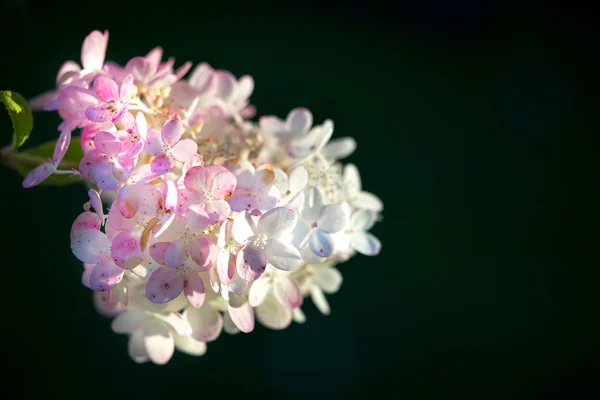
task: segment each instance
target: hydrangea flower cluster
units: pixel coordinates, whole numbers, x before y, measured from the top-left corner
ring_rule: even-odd
[[[378,197],[362,190],[358,168],[338,162],[352,153],[357,145],[352,138],[331,139],[334,127],[331,119],[315,125],[311,112],[304,108],[292,109],[284,120],[274,116],[262,116],[254,124],[255,107],[248,102],[255,85],[250,75],[239,78],[224,70],[214,70],[207,62],[199,65],[184,79],[193,65],[188,62],[175,69],[175,59],[162,60],[162,49],[156,48],[143,57],[134,57],[124,67],[105,60],[109,32],[95,31],[85,38],[81,53],[81,66],[70,60],[60,68],[55,89],[30,100],[31,109],[56,110],[63,119],[53,158],[29,172],[22,186],[33,187],[53,174],[79,175],[87,182],[89,199],[74,222],[70,235],[72,252],[84,264],[83,284],[94,291],[94,304],[101,314],[113,317],[112,330],[129,336],[128,353],[135,362],[168,363],[175,349],[194,355],[204,355],[207,343],[216,339],[224,331],[230,334],[253,331],[256,320],[268,328],[281,329],[306,320],[301,308],[305,297],[310,297],[323,314],[331,312],[325,295],[337,292],[343,279],[335,265],[358,253],[371,256],[380,253],[381,242],[368,231],[380,217],[384,205]],[[80,129],[80,144],[84,154],[77,169],[59,170],[75,129]]]

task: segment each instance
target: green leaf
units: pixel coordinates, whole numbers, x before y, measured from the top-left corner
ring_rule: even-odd
[[[33,116],[26,99],[18,93],[9,91],[0,91],[0,100],[5,106],[11,118],[13,126],[13,149],[15,150],[22,146],[29,136],[33,128]]]
[[[51,159],[56,145],[56,141],[50,141],[35,147],[27,149],[21,152],[14,154],[11,165],[24,177],[33,169],[45,161]],[[84,156],[81,146],[79,137],[72,137],[69,147],[59,167],[63,170],[66,170],[78,167],[80,161]],[[60,186],[75,183],[84,182],[80,176],[58,175],[52,175],[39,185],[53,185]]]

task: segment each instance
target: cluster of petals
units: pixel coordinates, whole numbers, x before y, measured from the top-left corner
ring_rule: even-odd
[[[164,61],[161,47],[121,64],[106,60],[108,32],[93,31],[82,43],[81,66],[70,60],[60,68],[55,88],[30,101],[33,109],[58,111],[62,119],[54,157],[31,171],[22,184],[26,187],[36,186],[53,174],[77,174],[86,182],[89,199],[73,223],[70,235],[71,250],[84,266],[82,283],[94,292],[94,306],[102,315],[113,318],[112,331],[129,336],[128,354],[136,362],[167,363],[176,349],[195,356],[206,353],[206,343],[217,339],[223,331],[229,334],[252,332],[256,321],[271,329],[284,329],[293,322],[303,323],[306,318],[301,308],[309,297],[323,314],[331,312],[325,296],[337,292],[343,280],[337,265],[358,253],[369,256],[378,255],[382,243],[369,231],[380,218],[384,203],[374,194],[364,191],[356,165],[339,162],[353,153],[357,142],[347,137],[332,139],[334,127],[330,119],[314,125],[312,113],[304,108],[292,109],[284,120],[276,116],[263,116],[252,122],[256,109],[248,100],[255,87],[251,76],[237,77],[203,62],[193,69],[189,61],[176,68],[173,57]],[[83,153],[76,170],[59,169],[69,145],[80,145]],[[72,139],[78,133],[79,144]]]

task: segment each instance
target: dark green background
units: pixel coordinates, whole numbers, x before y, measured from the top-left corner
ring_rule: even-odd
[[[335,123],[335,137],[350,135],[358,141],[358,151],[347,160],[360,166],[364,188],[385,200],[384,220],[372,230],[384,244],[378,258],[356,257],[340,267],[345,280],[339,293],[328,297],[333,311],[329,317],[321,316],[309,300],[304,308],[309,321],[278,332],[258,327],[250,335],[222,336],[198,359],[177,352],[167,366],[137,365],[127,357],[125,336],[111,333],[110,322],[94,312],[90,291],[80,284],[82,267],[69,250],[69,229],[86,199],[84,187],[22,189],[20,177],[2,166],[2,282],[3,287],[2,354],[4,383],[16,383],[20,393],[32,391],[50,398],[153,396],[247,398],[259,393],[274,398],[363,398],[386,393],[390,398],[497,399],[561,397],[591,389],[598,356],[597,303],[599,230],[597,186],[597,92],[591,82],[598,69],[593,57],[598,48],[592,10],[558,7],[556,2],[527,7],[500,2],[454,1],[399,2],[396,9],[377,1],[341,5],[334,3],[243,4],[228,1],[183,3],[179,2],[33,2],[3,1],[1,89],[12,89],[30,97],[53,87],[57,70],[66,59],[79,60],[81,41],[93,29],[110,29],[107,59],[122,63],[159,45],[178,61],[209,62],[213,67],[253,76],[257,85],[252,100],[260,114],[285,116],[292,107],[304,106],[313,111],[316,123],[330,117]],[[37,113],[30,146],[57,137],[58,115]],[[0,117],[3,146],[10,141],[8,117]]]

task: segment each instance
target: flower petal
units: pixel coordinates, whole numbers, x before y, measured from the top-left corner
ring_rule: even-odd
[[[174,160],[172,156],[162,155],[154,158],[151,162],[151,169],[152,173],[158,176],[163,175],[171,171],[174,165]]]
[[[236,258],[236,269],[241,278],[248,282],[256,281],[260,276],[265,270],[267,262],[267,257],[264,250],[252,245],[247,245],[239,252]]]
[[[279,189],[274,186],[272,186],[267,189],[254,189],[258,191],[258,193],[254,195],[254,200],[252,206],[256,209],[262,211],[266,211],[271,209],[275,207],[278,203],[281,197]]]
[[[299,252],[292,244],[276,239],[268,239],[265,247],[265,251],[268,262],[276,268],[285,271],[291,271],[296,269],[301,265],[303,260]]]
[[[227,286],[233,278],[235,271],[235,264],[233,264],[229,251],[221,248],[217,256],[217,270],[219,278],[222,283]]]
[[[115,125],[111,122],[107,122],[103,123],[90,123],[86,125],[83,129],[81,133],[80,141],[82,149],[85,153],[95,148],[94,142],[94,138],[97,133],[101,131],[116,132]]]
[[[207,303],[198,309],[189,307],[186,308],[183,315],[189,322],[192,328],[192,337],[201,342],[208,342],[216,340],[220,334],[223,326],[223,319],[220,313]]]
[[[288,154],[289,155],[297,160],[297,162],[301,162],[310,157],[325,146],[333,134],[333,124],[331,120],[327,120],[323,125],[314,127],[306,136],[292,140],[286,149]]]
[[[91,205],[95,212],[98,218],[98,220],[104,223],[105,217],[103,207],[102,200],[98,192],[91,188],[88,192],[88,196],[90,200]]]
[[[124,270],[111,261],[107,260],[95,266],[90,275],[90,288],[95,291],[103,291],[112,289],[120,283],[124,274]]]
[[[199,205],[190,205],[185,213],[185,217],[187,221],[187,226],[191,232],[196,234],[202,232],[209,226],[210,220],[203,204]]]
[[[234,274],[226,289],[227,289],[232,293],[239,293],[243,291],[247,288],[248,284],[248,281],[244,280],[237,272],[234,268]]]
[[[320,190],[317,187],[312,186],[305,188],[304,195],[304,202],[302,212],[302,219],[308,222],[314,222],[318,220],[321,215],[322,210],[324,206],[323,196]]]
[[[113,332],[121,334],[131,334],[140,329],[147,324],[152,321],[153,317],[149,314],[145,312],[128,310],[118,315],[112,322],[111,325]]]
[[[174,334],[175,348],[184,353],[194,356],[200,356],[205,354],[207,349],[206,342],[198,341],[191,336],[185,336]]]
[[[175,217],[166,230],[161,234],[154,239],[163,242],[172,242],[179,239],[186,231],[186,219],[179,216],[175,216]]]
[[[259,125],[262,131],[268,138],[275,137],[279,137],[283,138],[288,137],[292,137],[284,121],[274,116],[262,116],[259,120]]]
[[[302,323],[306,322],[306,317],[305,315],[300,308],[297,308],[292,310],[292,318],[294,322],[302,324]]]
[[[281,305],[290,309],[296,308],[302,305],[303,297],[297,282],[294,280],[286,276],[280,276],[275,279],[273,283],[274,295]]]
[[[160,268],[160,264],[154,261],[150,260],[146,260],[146,261],[130,270],[132,273],[141,278],[148,279],[156,269]]]
[[[312,281],[316,284],[326,293],[332,294],[337,292],[343,280],[341,273],[335,268],[331,267],[326,267],[322,268],[316,268],[313,270]]]
[[[57,166],[59,165],[67,151],[71,140],[71,131],[65,128],[61,133],[55,147],[53,155],[52,162]]]
[[[95,78],[93,86],[96,94],[103,102],[108,102],[119,98],[119,88],[116,82],[112,79],[104,75],[100,75]]]
[[[133,78],[132,74],[128,74],[123,81],[119,90],[119,97],[122,102],[127,103],[130,101],[134,91],[134,87]]]
[[[354,198],[350,199],[350,202],[354,207],[359,208],[372,210],[376,212],[380,212],[384,209],[383,203],[381,199],[375,195],[369,192],[363,191],[357,194]]]
[[[188,258],[188,256],[185,251],[185,242],[181,239],[170,244],[166,249],[164,259],[165,265],[173,269],[184,266]]]
[[[206,201],[206,210],[209,217],[210,223],[213,224],[218,223],[225,220],[231,213],[231,209],[228,203],[224,200],[218,200],[214,201]]]
[[[323,148],[322,153],[325,158],[331,160],[339,160],[347,157],[352,154],[355,150],[357,146],[356,142],[353,138],[349,137],[344,137],[331,140],[327,145]]]
[[[364,232],[356,232],[350,236],[350,241],[353,248],[363,255],[372,256],[376,255],[380,252],[381,248],[381,243],[375,236],[370,233]]]
[[[52,173],[52,169],[51,169],[49,164],[43,163],[29,172],[25,178],[22,184],[23,188],[29,188],[35,186],[39,184],[49,177]]]
[[[86,119],[86,110],[91,106],[98,103],[98,100],[91,90],[77,86],[68,86],[60,91],[58,98],[60,109],[66,113],[70,117],[74,119]]]
[[[174,352],[174,341],[173,336],[167,328],[161,324],[156,323],[147,327],[144,331],[144,345],[150,360],[156,364],[163,365],[167,363],[171,358]]]
[[[199,92],[203,92],[207,90],[212,82],[214,70],[209,66],[205,63],[201,63],[196,66],[191,75],[189,79],[189,84]]]
[[[152,156],[157,156],[163,154],[164,150],[161,133],[155,129],[151,128],[147,130],[145,147],[144,148],[147,153]]]
[[[329,234],[325,232],[320,229],[315,229],[309,237],[308,244],[312,252],[316,255],[320,257],[328,257],[333,254],[334,244],[333,238]]]
[[[343,178],[344,188],[346,192],[348,197],[352,197],[357,194],[362,190],[361,180],[359,172],[357,167],[353,164],[346,164],[344,168]]]
[[[156,186],[147,184],[137,184],[133,185],[127,185],[122,188],[119,193],[115,204],[118,208],[121,214],[126,218],[131,218],[138,213],[143,215],[154,216],[159,206],[159,202],[162,197],[162,195]]]
[[[254,176],[254,186],[259,187],[269,187],[273,185],[275,180],[275,172],[273,168],[270,164],[262,164],[256,168]]]
[[[228,304],[228,311],[231,319],[238,328],[243,332],[247,333],[251,332],[254,328],[255,323],[254,316],[254,311],[252,307],[246,302],[241,306],[236,308]]]
[[[214,173],[213,177],[210,182],[209,191],[216,199],[225,199],[231,195],[235,190],[237,182],[235,175],[223,167],[216,166],[212,166],[207,169],[211,169],[211,173]]]
[[[185,162],[191,157],[198,152],[198,145],[193,140],[189,139],[180,140],[171,150],[173,157],[177,160],[181,162]]]
[[[128,184],[142,184],[150,182],[159,176],[153,172],[152,173],[152,168],[150,164],[143,164],[138,167],[134,169],[134,170],[128,179]]]
[[[71,240],[71,248],[75,256],[82,261],[89,264],[96,264],[104,260],[110,256],[110,248],[111,244],[106,235],[98,230],[88,229],[74,231]]]
[[[241,191],[238,187],[238,190],[230,196],[227,200],[231,207],[233,211],[241,212],[245,210],[251,210],[255,204],[255,199],[252,195],[250,191]]]
[[[106,190],[117,190],[123,183],[115,176],[113,166],[109,164],[101,164],[96,166],[91,169],[90,174],[92,179],[97,185],[99,189]]]
[[[75,220],[72,225],[70,236],[73,241],[73,236],[76,231],[87,229],[92,229],[98,231],[100,231],[101,223],[97,215],[92,212],[88,211],[80,214]]]
[[[307,245],[309,237],[312,231],[312,229],[310,225],[304,221],[299,220],[297,224],[292,233],[292,237],[291,244],[299,249],[303,249]]]
[[[99,103],[89,107],[85,110],[85,114],[86,118],[93,122],[105,122],[109,121],[114,120],[119,113],[115,108],[104,102]]]
[[[231,335],[239,333],[240,331],[233,321],[232,320],[230,314],[227,312],[225,312],[223,318],[223,330],[227,333]]]
[[[161,267],[153,272],[148,281],[146,287],[146,297],[151,301],[155,303],[166,303],[176,298],[181,293],[183,284],[183,277],[176,271],[167,267]]]
[[[294,196],[298,193],[305,188],[308,181],[308,173],[305,167],[299,166],[292,171],[289,176],[289,189],[291,193],[289,194],[290,198]]]
[[[293,209],[285,207],[276,207],[263,214],[260,218],[257,225],[257,229],[260,234],[265,235],[270,238],[279,238],[292,232],[294,229],[298,221],[298,215]]]
[[[184,127],[182,121],[178,118],[171,118],[163,125],[161,134],[162,142],[166,145],[171,147],[175,145],[180,139],[184,131]]]
[[[119,233],[113,240],[111,247],[111,255],[113,262],[122,268],[127,269],[132,269],[144,261],[145,255],[141,248],[140,242],[141,232],[140,230],[127,230]]]
[[[143,112],[139,111],[136,116],[135,123],[135,128],[138,133],[143,140],[146,140],[146,138],[148,130],[147,122],[145,116]]]
[[[216,293],[218,293],[220,289],[220,282],[217,270],[217,268],[210,268],[209,271],[209,282],[212,290]]]
[[[315,286],[311,286],[310,293],[312,301],[322,314],[326,315],[330,315],[330,307],[328,302],[321,289]]]
[[[289,130],[289,134],[288,138],[300,137],[306,134],[310,129],[313,123],[313,118],[311,113],[308,109],[304,108],[297,108],[290,111],[286,119],[286,125]],[[283,140],[287,136],[280,135]]]
[[[278,330],[283,329],[290,325],[292,320],[292,310],[281,305],[280,302],[275,299],[274,295],[270,294],[261,305],[256,308],[256,316],[260,323],[269,328]]]
[[[192,331],[191,325],[190,325],[188,320],[183,317],[182,315],[177,312],[169,312],[156,314],[154,316],[158,319],[168,324],[169,329],[180,335],[191,335]]]
[[[371,210],[362,209],[354,212],[350,219],[350,227],[355,231],[367,231],[372,228],[377,218],[377,213]]]
[[[203,236],[196,236],[192,241],[190,246],[189,255],[192,260],[203,270],[211,267],[212,265],[214,250],[213,252],[214,244],[210,240]]]
[[[196,271],[190,270],[185,273],[183,277],[183,288],[184,294],[190,305],[195,308],[200,308],[204,302],[206,294],[205,287],[203,281]]]
[[[256,224],[250,212],[248,211],[244,211],[237,215],[232,225],[231,233],[236,241],[241,244],[245,244],[248,239],[256,234],[257,230]]]
[[[226,71],[216,71],[213,79],[213,83],[215,86],[216,96],[224,100],[229,100],[234,93],[236,82],[235,77],[230,73]]]
[[[122,147],[122,143],[118,137],[113,133],[105,131],[99,131],[94,137],[94,144],[95,148],[99,150],[103,153],[109,155],[115,155],[120,152]]]
[[[338,232],[343,229],[347,222],[347,217],[345,212],[341,205],[337,204],[330,204],[323,207],[321,215],[317,222],[318,228],[328,233],[334,233]]]
[[[136,331],[130,336],[128,344],[128,353],[131,358],[137,363],[143,363],[149,361],[149,357],[146,350],[144,343],[144,332],[141,330]]]
[[[105,55],[109,36],[107,30],[103,33],[97,30],[95,30],[86,37],[83,43],[81,54],[81,59],[84,69],[91,70],[101,70],[104,63]]]
[[[251,307],[256,307],[262,303],[268,294],[271,287],[271,283],[269,279],[265,279],[263,276],[252,283],[249,292],[249,296],[248,300]]]

